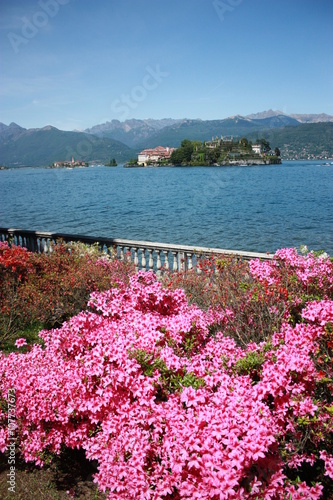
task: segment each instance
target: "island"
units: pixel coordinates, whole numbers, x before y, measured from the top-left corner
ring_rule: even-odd
[[[56,161],[48,168],[68,168],[87,167],[88,165],[88,163],[84,161],[78,160],[74,160],[74,158],[73,156],[71,160],[60,161]]]
[[[104,166],[111,167],[116,167],[117,165],[116,159],[115,158],[111,158],[109,162],[104,164]]]
[[[277,147],[272,151],[268,141],[264,138],[258,139],[253,143],[244,137],[238,140],[234,140],[233,137],[216,137],[209,141],[193,141],[186,139],[182,140],[180,148],[172,148],[160,146],[153,148],[144,150],[139,153],[137,161],[130,166],[166,166],[170,165],[191,166],[239,166],[262,165],[281,164],[281,156],[280,151]]]

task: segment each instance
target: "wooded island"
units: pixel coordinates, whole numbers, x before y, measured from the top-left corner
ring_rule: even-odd
[[[202,141],[184,139],[179,148],[165,148],[161,146],[151,149],[146,149],[140,152],[137,160],[133,160],[128,163],[132,166],[163,166],[170,165],[193,166],[207,166],[250,165],[281,164],[280,149],[276,148],[272,151],[268,142],[265,138],[259,139],[254,144],[244,137],[239,140],[235,140],[232,138],[225,138],[221,136],[221,138],[216,137],[209,141],[200,142]]]

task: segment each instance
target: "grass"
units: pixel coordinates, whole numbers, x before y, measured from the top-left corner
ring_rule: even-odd
[[[3,342],[1,350],[4,354],[8,354],[11,352],[16,352],[17,348],[13,347],[15,345],[15,341],[20,338],[25,338],[28,345],[38,344],[42,344],[43,340],[38,335],[40,331],[44,328],[42,324],[36,321],[35,323],[24,326],[21,327],[14,335]],[[22,348],[20,352],[25,352]]]
[[[84,453],[80,450],[67,450],[54,460],[51,465],[41,468],[37,467],[33,464],[28,464],[17,457],[15,468],[15,494],[8,490],[8,478],[9,468],[7,454],[0,454],[0,498],[3,500],[34,500],[39,499],[44,500],[61,500],[71,498],[76,498],[88,500],[105,500],[106,495],[98,491],[95,483],[93,483],[92,474],[97,471],[93,464],[84,458]]]

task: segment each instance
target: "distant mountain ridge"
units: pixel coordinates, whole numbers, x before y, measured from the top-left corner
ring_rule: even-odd
[[[69,160],[73,157],[77,160],[82,160],[87,162],[92,161],[98,163],[102,163],[114,158],[120,163],[128,161],[131,157],[135,156],[136,152],[124,144],[111,138],[98,137],[94,135],[81,132],[62,131],[49,125],[39,129],[25,129],[12,122],[8,127],[0,122],[0,164],[11,167],[20,166],[48,166],[57,161]]]
[[[259,119],[270,118],[274,116],[288,116],[295,119],[300,123],[310,123],[329,122],[333,122],[333,116],[329,115],[325,113],[315,114],[287,114],[278,110],[269,109],[269,110],[253,114],[247,115],[246,118],[255,119]]]
[[[132,148],[155,147],[159,145],[166,145],[177,148],[184,137],[193,140],[207,140],[216,135],[244,135],[252,131],[291,126],[296,126],[302,123],[316,123],[324,121],[333,121],[333,116],[325,114],[289,115],[277,110],[269,110],[246,116],[238,115],[219,120],[183,119],[174,120],[170,118],[158,120],[149,119],[145,120],[132,119],[122,122],[115,120],[94,126],[84,131],[102,137],[111,137],[122,142]]]
[[[115,120],[94,126],[84,131],[62,131],[50,125],[42,128],[26,129],[15,123],[8,125],[0,123],[0,165],[15,166],[29,165],[34,166],[49,166],[55,161],[69,160],[73,157],[78,160],[101,163],[108,162],[114,157],[119,165],[137,156],[140,150],[150,147],[162,146],[179,147],[183,139],[206,141],[218,136],[247,137],[254,141],[261,136],[267,138],[273,147],[279,147],[285,158],[297,157],[302,158],[314,154],[324,158],[333,154],[331,145],[332,143],[333,117],[324,113],[318,114],[288,115],[279,111],[268,110],[260,113],[244,116],[238,115],[220,120],[180,119],[165,118],[160,120],[150,119],[143,120],[133,119],[122,122]]]
[[[100,137],[110,137],[126,144],[130,147],[134,147],[143,142],[156,133],[166,127],[175,125],[175,124],[183,122],[185,120],[176,120],[168,118],[159,120],[149,119],[144,120],[132,119],[121,122],[119,120],[115,120],[94,126],[85,130],[85,132],[96,135]]]
[[[222,120],[186,120],[164,128],[154,133],[153,135],[146,139],[144,143],[138,144],[141,147],[155,147],[160,144],[172,147],[178,147],[184,138],[192,140],[209,140],[216,136],[233,137],[245,136],[251,132],[276,128],[281,128],[285,126],[295,126],[300,125],[298,121],[292,118],[283,116],[277,116],[261,119],[251,119],[238,115]]]

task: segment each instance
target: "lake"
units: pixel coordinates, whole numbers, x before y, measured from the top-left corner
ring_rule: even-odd
[[[168,243],[215,247],[237,250],[271,252],[283,247],[297,247],[306,244],[310,250],[324,250],[333,256],[333,165],[330,161],[319,161],[285,161],[281,165],[242,167],[188,167],[134,168],[91,166],[87,168],[62,169],[29,168],[0,171],[0,226],[15,228],[140,240]]]

